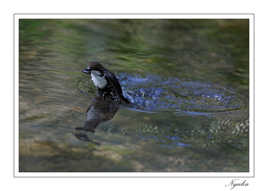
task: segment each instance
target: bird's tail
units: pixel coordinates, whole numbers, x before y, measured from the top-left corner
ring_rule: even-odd
[[[121,99],[124,104],[129,104],[130,102],[128,99],[123,96],[121,96]]]

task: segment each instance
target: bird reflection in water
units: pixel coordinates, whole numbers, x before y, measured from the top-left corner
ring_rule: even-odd
[[[100,96],[95,96],[97,97],[93,98],[87,110],[86,115],[86,119],[85,123],[83,127],[77,127],[74,134],[79,140],[93,143],[98,145],[100,144],[92,140],[88,137],[88,132],[95,133],[95,130],[100,123],[107,121],[112,119],[118,110],[120,106],[120,104],[109,96],[104,96],[106,97]]]

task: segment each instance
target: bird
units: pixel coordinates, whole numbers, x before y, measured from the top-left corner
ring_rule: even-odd
[[[81,71],[84,73],[90,75],[93,82],[93,83],[98,90],[98,95],[102,97],[103,97],[104,100],[107,96],[111,98],[116,102],[122,104],[120,103],[128,104],[130,103],[128,99],[123,96],[121,85],[116,77],[112,72],[105,68],[100,64],[101,63],[96,61],[92,61],[88,63],[88,67]]]

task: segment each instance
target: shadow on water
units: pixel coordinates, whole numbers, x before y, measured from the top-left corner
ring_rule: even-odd
[[[76,131],[75,135],[79,140],[91,142],[96,144],[98,145],[100,144],[96,142],[89,139],[89,138],[85,132],[89,132],[94,133],[96,128],[99,124],[112,119],[118,110],[119,108],[119,104],[111,99],[110,97],[106,96],[105,98],[101,96],[96,96],[91,102],[87,110],[86,116],[86,121],[83,127],[78,127],[76,128],[77,132]]]
[[[153,172],[247,172],[249,168],[248,148],[249,120],[249,70],[248,19],[226,20],[219,19],[201,20],[168,20],[72,20],[20,19],[19,24],[19,160],[19,170],[25,172],[80,172],[93,172],[97,171],[108,172],[130,171]],[[131,106],[118,106],[109,101],[95,97],[96,90],[91,81],[79,71],[85,67],[88,60],[96,60],[115,73],[122,86],[124,94],[131,102]]]

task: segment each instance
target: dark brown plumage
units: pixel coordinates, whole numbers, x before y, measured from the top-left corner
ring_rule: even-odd
[[[89,75],[91,75],[92,81],[93,79],[94,84],[98,89],[98,94],[104,97],[109,96],[119,103],[129,103],[129,102],[123,95],[121,86],[115,75],[110,71],[102,66],[99,62],[89,62],[87,68],[82,71],[83,72]]]

